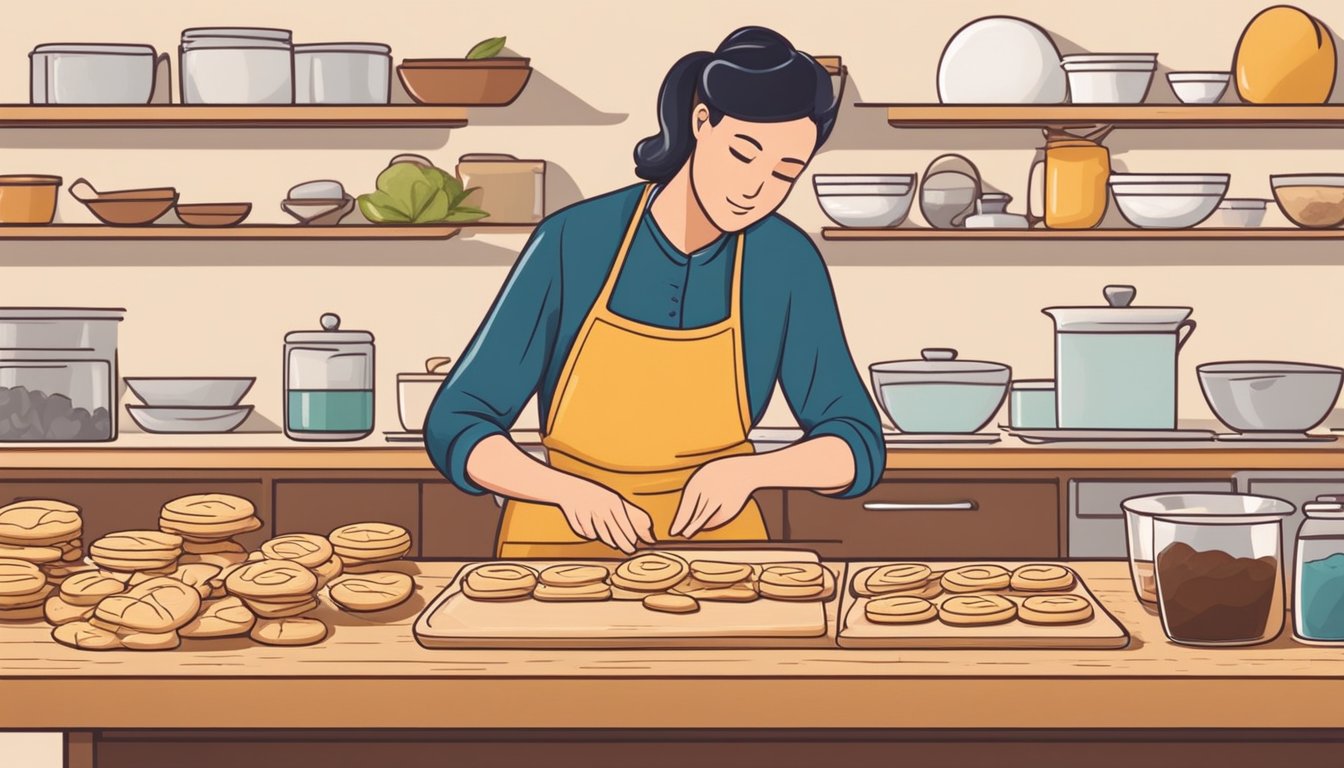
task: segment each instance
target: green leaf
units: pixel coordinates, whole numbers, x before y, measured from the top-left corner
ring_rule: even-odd
[[[416,215],[412,217],[411,222],[418,224],[425,224],[445,221],[450,211],[447,194],[441,189],[433,189]]]
[[[450,200],[450,207],[456,209],[463,204],[472,193],[480,189],[480,187],[471,187],[469,188],[462,189]]]
[[[506,37],[502,36],[500,37],[489,38],[478,43],[468,52],[465,58],[471,60],[480,59],[488,59],[499,55],[506,43]]]
[[[410,217],[397,204],[395,198],[382,191],[377,191],[372,193],[360,195],[357,200],[361,213],[370,221],[376,223],[403,223],[409,221]]]
[[[480,220],[489,216],[487,212],[478,208],[462,206],[456,208],[449,212],[444,221],[449,222],[467,222]]]

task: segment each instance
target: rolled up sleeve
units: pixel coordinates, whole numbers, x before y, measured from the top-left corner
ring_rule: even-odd
[[[555,341],[560,300],[560,223],[552,218],[537,227],[484,320],[453,372],[440,388],[430,408],[425,425],[425,447],[434,466],[456,486],[466,492],[479,495],[487,492],[469,479],[466,468],[469,455],[480,441],[494,434],[507,434],[537,389]]]

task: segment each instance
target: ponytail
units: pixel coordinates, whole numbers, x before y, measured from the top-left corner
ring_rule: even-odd
[[[689,119],[697,99],[699,85],[706,67],[713,60],[713,54],[703,51],[687,54],[676,62],[665,77],[659,93],[658,104],[659,134],[641,140],[635,147],[634,154],[637,175],[645,180],[663,183],[671,179],[689,158],[694,145]]]

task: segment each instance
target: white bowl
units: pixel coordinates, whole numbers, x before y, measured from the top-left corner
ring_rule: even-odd
[[[1157,53],[1102,53],[1071,54],[1063,56],[1061,60],[1063,64],[1097,63],[1120,62],[1155,64],[1158,57]]]
[[[900,196],[912,192],[912,185],[908,184],[819,184],[814,186],[818,197],[829,196],[875,195],[888,196]]]
[[[1122,64],[1110,65],[1081,65],[1077,68],[1066,68],[1071,102],[1079,104],[1135,104],[1143,102],[1149,90],[1154,70],[1146,65],[1140,65],[1134,69],[1128,69]]]
[[[1112,183],[1126,184],[1131,183],[1154,184],[1205,184],[1210,183],[1226,185],[1230,182],[1230,174],[1199,174],[1177,173],[1145,174],[1125,173],[1112,173],[1109,178]]]
[[[1271,187],[1276,188],[1287,186],[1320,186],[1333,187],[1344,186],[1344,174],[1282,174],[1270,176]]]
[[[1136,227],[1145,228],[1175,229],[1193,227],[1209,217],[1222,199],[1222,195],[1162,194],[1135,194],[1113,193],[1117,206],[1125,220]]]
[[[1230,81],[1230,74],[1225,72],[1221,73],[1209,72],[1204,73],[1194,72],[1174,72],[1167,75],[1168,82],[1173,92],[1182,103],[1193,104],[1213,104],[1218,102],[1225,92]]]
[[[409,432],[422,432],[431,405],[447,374],[425,373],[398,373],[397,378],[398,416],[404,429]]]
[[[912,173],[910,174],[817,174],[813,176],[813,185],[850,184],[901,184],[910,185],[915,182],[917,175]]]
[[[1264,199],[1234,198],[1225,198],[1219,204],[1212,215],[1203,224],[1214,227],[1244,229],[1261,227],[1269,201]]]
[[[828,218],[842,227],[879,228],[895,227],[904,222],[908,215],[914,198],[913,189],[902,195],[828,195],[817,197],[821,207]]]
[[[133,394],[147,406],[164,407],[227,407],[236,406],[255,383],[255,377],[125,377],[124,381]]]
[[[127,405],[126,409],[135,423],[146,432],[153,433],[204,434],[225,433],[233,431],[243,423],[253,410],[251,405],[231,407],[197,408],[182,408]]]
[[[1223,195],[1228,188],[1228,183],[1174,183],[1168,184],[1146,183],[1133,184],[1129,183],[1115,183],[1111,185],[1114,194],[1146,195],[1150,194],[1173,195],[1191,194],[1196,195]]]

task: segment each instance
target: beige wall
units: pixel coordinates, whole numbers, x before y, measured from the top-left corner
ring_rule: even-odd
[[[664,18],[650,18],[645,3],[518,0],[471,4],[242,1],[204,4],[159,0],[113,3],[69,0],[10,8],[0,38],[0,101],[26,100],[28,51],[37,43],[66,40],[145,42],[170,51],[186,26],[236,24],[292,27],[299,41],[360,39],[388,42],[397,57],[459,55],[481,37],[507,33],[511,48],[532,58],[538,70],[527,92],[510,109],[475,111],[472,126],[456,131],[420,130],[7,130],[0,132],[0,170],[83,176],[106,188],[175,184],[187,201],[253,200],[253,221],[285,221],[276,203],[292,183],[329,176],[362,193],[392,154],[416,150],[447,166],[466,151],[500,151],[552,161],[551,198],[562,203],[630,183],[632,143],[653,130],[655,91],[669,64],[688,50],[711,47],[738,24],[769,24],[812,53],[843,55],[853,76],[849,96],[868,101],[933,101],[937,57],[950,34],[976,16],[1002,12],[1032,18],[1066,40],[1066,49],[1157,51],[1170,69],[1227,68],[1239,31],[1266,0],[1131,0],[1123,4],[949,0],[942,2],[733,3],[687,0]],[[458,354],[486,309],[525,237],[492,234],[436,243],[319,244],[252,243],[0,244],[4,303],[126,306],[121,349],[125,375],[254,373],[260,380],[249,401],[279,421],[281,336],[331,310],[379,337],[379,429],[396,429],[393,376],[435,353]],[[1336,327],[1343,261],[1338,244],[820,243],[832,272],[853,352],[858,363],[915,355],[922,346],[956,346],[969,356],[1008,362],[1022,378],[1051,375],[1051,327],[1039,308],[1058,303],[1092,303],[1107,282],[1134,282],[1142,303],[1192,304],[1200,327],[1184,353],[1181,407],[1185,416],[1206,417],[1192,365],[1214,359],[1261,357],[1344,362]],[[1117,161],[1132,170],[1231,171],[1234,196],[1267,196],[1267,174],[1344,167],[1344,133],[1317,131],[1163,131],[1118,131],[1108,140]],[[848,109],[814,171],[920,171],[941,151],[962,151],[978,164],[989,183],[1013,194],[1022,209],[1027,170],[1040,135],[1032,131],[899,131],[888,128],[877,111]],[[825,223],[805,179],[783,212],[813,233]],[[1318,0],[1305,4],[1344,28],[1344,7]],[[63,197],[59,214],[64,221],[92,221],[80,204]],[[768,422],[788,423],[788,412],[777,398]]]

